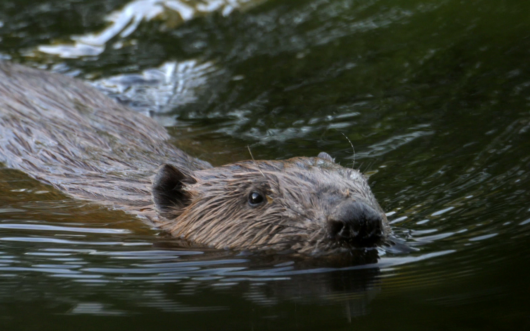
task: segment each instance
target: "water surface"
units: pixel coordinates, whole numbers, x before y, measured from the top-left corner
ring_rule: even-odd
[[[417,250],[404,255],[380,250],[374,263],[342,266],[300,261],[280,256],[262,257],[229,251],[191,248],[123,213],[72,199],[14,170],[0,168],[0,326],[7,330],[105,330],[171,328],[187,330],[269,330],[286,329],[315,330],[390,330],[509,330],[530,328],[528,273],[530,222],[530,19],[530,4],[523,1],[392,1],[256,1],[98,0],[26,1],[2,0],[0,4],[0,58],[80,77],[165,125],[179,147],[216,165],[249,158],[247,145],[257,159],[282,159],[298,155],[313,156],[324,150],[344,165],[357,167],[369,176],[374,193],[387,213],[396,234]]]

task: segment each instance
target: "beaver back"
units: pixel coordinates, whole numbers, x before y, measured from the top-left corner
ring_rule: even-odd
[[[146,116],[133,112],[89,85],[73,78],[0,61],[0,161],[8,167],[22,170],[32,177],[45,182],[77,198],[86,199],[113,206],[129,208],[136,210],[149,209],[152,204],[151,195],[151,178],[158,167],[168,161],[190,171],[204,169],[211,167],[208,163],[189,156],[168,142],[169,136],[165,129]]]

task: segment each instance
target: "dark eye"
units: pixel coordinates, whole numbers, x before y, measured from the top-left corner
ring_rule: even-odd
[[[255,207],[259,205],[265,201],[263,200],[265,200],[263,195],[255,191],[254,191],[250,193],[248,197],[248,201],[250,206]]]

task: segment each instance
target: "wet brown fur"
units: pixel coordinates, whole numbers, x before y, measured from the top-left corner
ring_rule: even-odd
[[[22,170],[34,178],[47,183],[77,198],[89,200],[141,216],[178,237],[219,248],[271,250],[289,250],[304,254],[326,254],[351,248],[330,240],[327,231],[326,223],[335,208],[344,200],[361,200],[383,215],[385,235],[389,230],[386,220],[365,179],[358,171],[341,167],[328,158],[297,158],[280,161],[246,161],[214,168],[208,163],[189,156],[168,142],[169,137],[165,129],[149,118],[128,109],[83,82],[65,76],[0,61],[0,162],[11,168]],[[186,177],[178,191],[183,197],[182,201],[171,206],[154,206],[152,198],[152,178],[160,166],[169,163]],[[248,193],[254,190],[264,194],[267,199],[265,204],[251,209],[247,202]]]

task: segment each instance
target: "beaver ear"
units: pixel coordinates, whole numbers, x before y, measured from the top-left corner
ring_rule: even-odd
[[[327,160],[331,162],[334,162],[334,160],[328,153],[324,152],[320,152],[317,157],[323,159]]]
[[[197,183],[195,179],[189,175],[182,172],[172,165],[166,164],[161,166],[153,181],[152,191],[152,195],[155,205],[161,216],[167,218],[171,218],[176,216],[180,213],[180,209],[190,204],[191,200],[191,194],[184,188],[188,184],[192,184]]]

